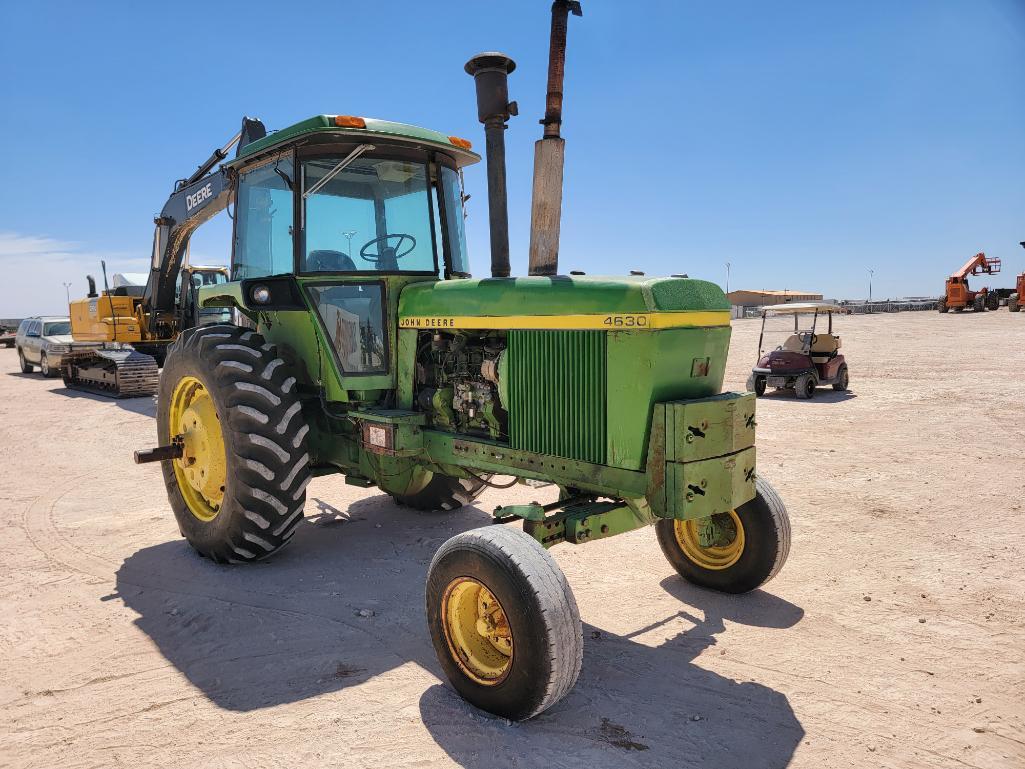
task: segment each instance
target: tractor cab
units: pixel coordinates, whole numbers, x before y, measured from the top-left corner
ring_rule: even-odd
[[[848,368],[844,355],[840,353],[841,338],[833,332],[833,315],[843,311],[836,305],[824,302],[809,302],[761,307],[762,327],[759,339],[758,360],[746,385],[760,397],[770,387],[780,390],[793,390],[799,399],[813,398],[817,387],[828,385],[839,391],[847,391],[849,382]]]
[[[327,402],[376,401],[396,387],[397,323],[399,297],[407,285],[469,276],[463,221],[462,168],[479,160],[467,141],[414,126],[362,117],[321,115],[243,145],[230,167],[236,177],[233,252],[229,282],[200,290],[202,307],[234,307],[263,330],[268,341],[292,344],[301,337],[316,342],[307,353],[318,360],[310,369],[321,383]],[[316,334],[310,337],[306,311],[311,310]]]

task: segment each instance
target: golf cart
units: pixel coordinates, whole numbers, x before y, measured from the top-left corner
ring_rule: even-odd
[[[767,387],[778,389],[793,389],[798,399],[811,399],[817,387],[831,385],[836,391],[847,391],[849,382],[848,367],[844,357],[839,351],[841,344],[839,336],[833,334],[833,315],[844,311],[839,306],[825,302],[807,302],[761,307],[762,327],[759,340],[758,360],[747,383],[747,388],[762,397]],[[826,328],[822,329],[820,319],[823,315],[827,319]],[[782,324],[778,319],[786,319]]]

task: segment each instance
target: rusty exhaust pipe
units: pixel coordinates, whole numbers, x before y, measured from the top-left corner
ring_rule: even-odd
[[[509,102],[507,77],[515,68],[515,62],[509,57],[499,52],[486,52],[477,55],[467,62],[464,68],[467,73],[474,77],[479,120],[485,127],[491,250],[491,272],[493,277],[509,277],[510,271],[505,146],[504,134],[509,117],[518,114],[516,102]]]
[[[543,138],[535,143],[529,260],[529,275],[557,275],[561,218],[565,142],[561,137],[562,110],[568,14],[582,16],[581,3],[574,0],[554,0],[552,7],[548,77],[545,117],[540,121],[544,125]]]

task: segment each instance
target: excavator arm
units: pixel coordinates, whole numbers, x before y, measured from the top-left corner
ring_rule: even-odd
[[[232,199],[235,185],[234,171],[223,167],[213,170],[216,165],[225,159],[233,146],[239,143],[239,149],[265,136],[267,131],[261,121],[245,117],[240,131],[222,147],[218,149],[189,177],[178,181],[173,192],[154,221],[156,226],[153,241],[151,268],[143,296],[142,308],[145,315],[148,335],[154,339],[171,335],[175,329],[161,327],[174,325],[176,284],[191,235],[201,225],[225,209]]]

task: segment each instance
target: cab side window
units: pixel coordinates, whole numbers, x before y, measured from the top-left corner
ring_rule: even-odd
[[[237,198],[232,280],[291,273],[293,269],[293,186],[294,171],[291,159],[281,159],[240,175]]]

